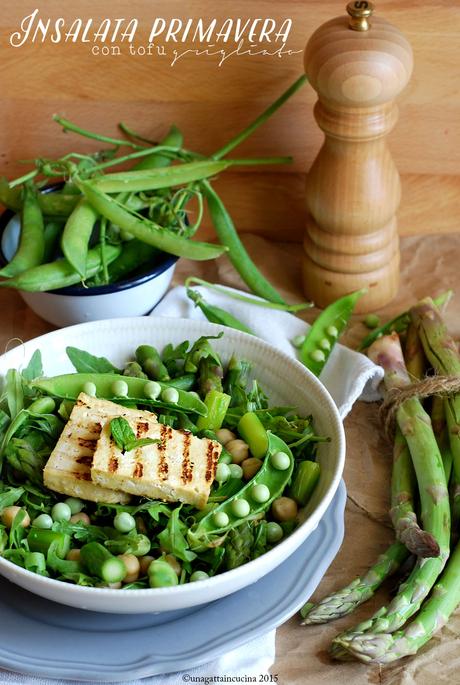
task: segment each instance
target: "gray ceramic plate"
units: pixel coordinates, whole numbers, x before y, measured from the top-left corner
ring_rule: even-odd
[[[231,595],[177,618],[177,611],[165,625],[164,613],[160,620],[155,615],[108,615],[74,609],[40,598],[0,578],[0,666],[18,672],[51,678],[87,680],[91,682],[126,681],[190,668],[207,662],[277,627],[297,612],[314,591],[339,549],[343,538],[346,491],[342,481],[332,502],[317,528],[299,549],[281,565],[257,582]]]

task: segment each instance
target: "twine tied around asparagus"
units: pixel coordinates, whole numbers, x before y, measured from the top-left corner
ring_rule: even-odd
[[[400,388],[393,388],[388,391],[380,408],[379,415],[383,423],[384,429],[387,436],[392,439],[394,435],[395,425],[395,415],[400,406],[407,400],[415,397],[420,399],[424,399],[431,396],[445,396],[460,392],[460,376],[446,376],[436,375],[413,383],[406,387]]]

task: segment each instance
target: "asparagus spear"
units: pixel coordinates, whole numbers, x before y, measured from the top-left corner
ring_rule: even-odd
[[[380,633],[391,633],[401,627],[420,607],[442,570],[449,555],[450,513],[446,483],[442,461],[432,429],[430,420],[417,398],[412,398],[405,401],[397,411],[398,424],[407,441],[415,468],[420,492],[423,524],[427,531],[433,534],[440,546],[440,556],[419,560],[405,583],[400,586],[398,593],[388,607],[383,607],[369,620],[360,624],[354,629],[342,634],[334,640],[332,654],[335,658],[344,658],[343,648],[358,659],[367,650],[366,644],[372,646],[368,636]],[[394,333],[390,336],[385,336],[374,343],[369,350],[369,356],[385,368],[385,383],[388,388],[408,385],[410,381],[406,370],[398,336]]]
[[[300,611],[303,620],[300,625],[325,623],[334,620],[350,613],[358,606],[372,597],[383,581],[397,570],[409,554],[405,546],[399,542],[395,542],[380,556],[375,564],[369,569],[365,575],[354,580],[347,586],[325,597],[317,604],[307,602]]]
[[[432,535],[421,529],[418,523],[414,507],[414,498],[416,491],[416,476],[407,443],[398,425],[395,432],[393,455],[393,462],[391,486],[391,503],[390,514],[397,538],[414,554],[421,557],[438,556],[440,552],[438,544]],[[425,360],[422,344],[418,336],[416,327],[410,323],[407,333],[405,349],[405,362],[408,375],[413,379],[420,380],[424,374]]]
[[[438,631],[448,621],[449,617],[460,603],[460,585],[459,581],[460,567],[460,543],[455,549],[440,579],[436,584],[429,599],[423,606],[417,617],[405,630],[392,633],[375,634],[371,633],[359,637],[356,642],[347,640],[343,645],[340,637],[335,640],[335,648],[332,655],[336,658],[344,658],[351,651],[355,657],[364,662],[371,662],[388,663],[408,655],[415,654],[420,647],[430,640],[434,633]]]

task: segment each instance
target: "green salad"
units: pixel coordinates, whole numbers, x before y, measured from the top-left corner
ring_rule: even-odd
[[[122,369],[83,350],[68,346],[67,353],[76,373],[45,378],[38,349],[23,370],[10,369],[4,377],[0,400],[0,555],[11,562],[40,575],[85,586],[131,589],[164,587],[198,581],[238,567],[264,554],[292,532],[298,522],[298,509],[308,503],[321,473],[315,458],[317,445],[329,439],[315,434],[313,416],[301,417],[292,406],[273,406],[252,374],[250,362],[233,356],[225,367],[209,336],[194,341],[167,345],[161,354],[149,343],[138,347]],[[178,485],[172,475],[179,467],[182,480]],[[163,469],[151,475],[154,461]]]

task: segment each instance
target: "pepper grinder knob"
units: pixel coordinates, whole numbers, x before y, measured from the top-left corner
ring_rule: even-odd
[[[384,306],[396,295],[399,281],[399,243],[395,216],[400,200],[400,178],[386,143],[386,137],[397,121],[398,111],[394,101],[409,82],[413,65],[412,52],[409,42],[397,28],[374,14],[372,4],[366,0],[355,0],[347,5],[348,15],[337,17],[320,26],[310,38],[305,51],[305,69],[310,83],[319,96],[314,111],[316,121],[325,134],[325,141],[308,174],[306,197],[309,213],[304,244],[303,277],[305,294],[321,307],[352,291],[367,287],[369,292],[358,302],[357,311],[369,311]]]

